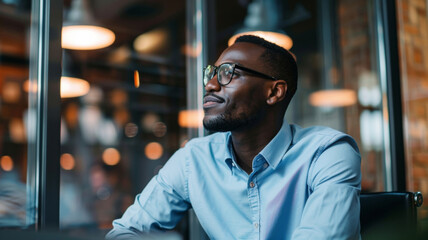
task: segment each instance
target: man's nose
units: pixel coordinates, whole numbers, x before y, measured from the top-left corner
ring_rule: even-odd
[[[219,83],[217,78],[218,76],[217,72],[208,82],[205,87],[206,92],[219,91],[220,91],[221,87]]]

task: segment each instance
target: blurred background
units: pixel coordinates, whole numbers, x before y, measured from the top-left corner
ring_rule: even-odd
[[[348,133],[357,140],[362,156],[362,190],[366,192],[400,190],[419,191],[428,196],[428,18],[427,0],[378,1],[374,0],[218,0],[214,1],[192,0],[65,0],[48,11],[59,13],[62,29],[51,29],[51,36],[61,36],[60,57],[49,59],[47,65],[62,72],[56,79],[45,79],[37,74],[39,43],[50,44],[51,38],[40,40],[41,24],[36,13],[43,6],[38,1],[22,0],[0,0],[0,228],[38,229],[42,218],[40,180],[44,175],[42,161],[37,152],[41,130],[36,127],[41,122],[40,99],[51,94],[46,87],[60,82],[59,101],[49,102],[56,107],[45,110],[57,117],[58,130],[48,129],[48,136],[57,135],[58,150],[46,149],[46,155],[58,163],[59,177],[50,180],[59,182],[58,209],[48,210],[59,216],[58,225],[62,231],[76,235],[107,232],[113,219],[117,219],[174,152],[192,138],[206,134],[201,126],[203,89],[201,77],[203,65],[214,62],[234,35],[255,31],[263,31],[296,55],[299,68],[299,87],[286,115],[288,122],[303,126],[324,125]],[[389,13],[395,23],[396,47],[386,48],[384,44],[386,31],[382,26],[381,11],[385,4],[394,5],[395,12]],[[197,222],[191,212],[175,229],[186,239],[200,239]],[[428,228],[428,200],[418,213],[421,228]],[[395,54],[400,68],[392,69],[384,61]],[[397,85],[388,84],[386,72],[397,72]],[[401,117],[399,123],[391,123],[392,114],[398,112]],[[387,94],[398,86],[398,95]],[[395,142],[402,149],[397,156]],[[402,100],[397,104],[391,104],[394,99]]]

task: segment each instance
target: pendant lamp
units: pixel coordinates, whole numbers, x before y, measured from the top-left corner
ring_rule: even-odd
[[[85,80],[80,77],[80,68],[73,62],[71,57],[65,49],[63,52],[62,69],[62,74],[60,82],[60,94],[61,98],[68,98],[84,96],[89,92],[90,88],[90,84]]]
[[[112,31],[97,24],[89,10],[87,0],[72,0],[71,7],[65,20],[62,30],[62,47],[66,49],[81,50],[91,50],[104,48],[110,46],[115,40],[115,35]]]
[[[272,42],[288,50],[292,47],[293,43],[292,39],[282,30],[278,28],[279,23],[280,19],[280,14],[277,9],[277,7],[274,0],[256,0],[249,4],[248,9],[248,13],[244,21],[243,27],[238,30],[229,40],[228,43],[229,46],[233,44],[237,38],[243,35],[253,35],[261,37],[270,42]]]
[[[320,5],[319,13],[320,29],[320,40],[321,46],[322,68],[321,81],[322,89],[314,92],[309,95],[309,103],[315,107],[320,107],[326,110],[331,110],[334,108],[351,106],[357,103],[357,95],[355,90],[349,88],[345,88],[344,80],[342,74],[338,73],[342,70],[338,66],[339,59],[337,57],[337,52],[339,49],[334,28],[337,25],[333,17],[334,13],[330,3],[324,0]]]

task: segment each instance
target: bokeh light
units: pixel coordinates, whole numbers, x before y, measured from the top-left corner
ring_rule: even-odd
[[[5,171],[9,171],[13,170],[14,166],[14,164],[12,158],[9,156],[5,155],[0,158],[0,167]]]
[[[152,131],[152,127],[155,123],[159,121],[160,117],[155,113],[149,112],[143,116],[141,120],[141,124],[144,130],[146,130],[148,132]]]
[[[19,101],[21,97],[21,87],[18,82],[8,81],[4,82],[3,82],[1,98],[5,101],[3,102],[11,103],[15,103]]]
[[[127,123],[125,126],[124,131],[126,136],[130,138],[135,137],[138,133],[138,126],[134,123]]]
[[[120,160],[120,154],[118,150],[114,148],[108,148],[106,149],[105,149],[102,155],[103,162],[108,165],[113,166],[118,164]]]
[[[157,142],[152,142],[148,144],[147,144],[145,148],[145,154],[148,159],[153,160],[157,160],[161,157],[163,153],[163,149],[162,145]]]
[[[74,169],[75,165],[75,161],[74,157],[70,154],[69,153],[65,153],[61,155],[60,160],[60,166],[65,170],[70,170]]]
[[[204,117],[204,112],[201,110],[184,110],[179,112],[178,121],[180,127],[189,128],[198,128],[202,126],[202,122]]]
[[[165,136],[165,135],[167,132],[167,126],[162,122],[157,122],[153,124],[152,130],[153,134],[157,137],[161,137]]]

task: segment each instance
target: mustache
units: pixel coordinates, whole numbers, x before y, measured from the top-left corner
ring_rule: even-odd
[[[203,96],[205,97],[203,98],[210,97],[208,96],[216,98],[217,99],[222,102],[226,101],[225,100],[225,99],[213,93],[207,93]]]

